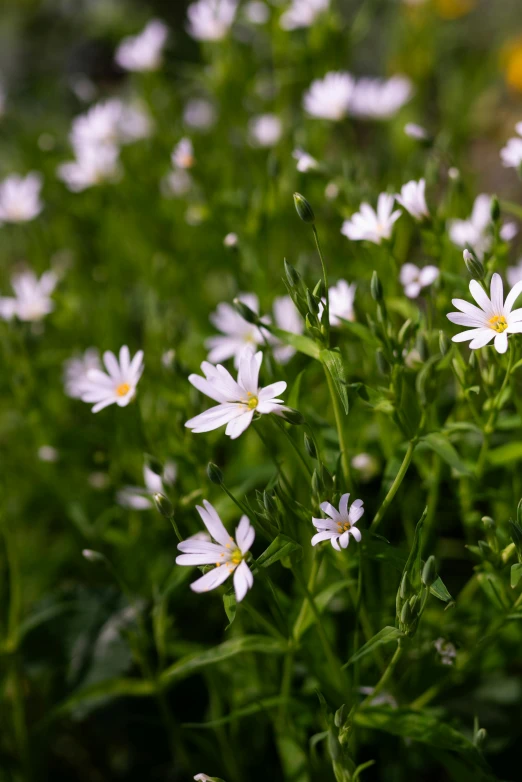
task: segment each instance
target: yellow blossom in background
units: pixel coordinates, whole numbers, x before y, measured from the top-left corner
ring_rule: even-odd
[[[522,92],[522,36],[512,39],[504,46],[501,57],[506,83],[513,89]]]
[[[442,18],[451,20],[460,18],[473,10],[476,5],[476,0],[435,0],[435,7],[437,12]]]

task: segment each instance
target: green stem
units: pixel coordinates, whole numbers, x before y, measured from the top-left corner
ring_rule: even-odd
[[[334,388],[333,381],[327,368],[324,367],[326,378],[333,407],[341,454],[341,464],[345,486],[348,491],[353,491],[353,481],[350,464],[348,456],[348,452],[343,424],[343,420],[338,397]]]
[[[402,639],[399,639],[396,650],[388,666],[381,677],[381,678],[373,690],[371,694],[368,695],[361,705],[361,707],[367,706],[385,687],[391,678],[398,662],[402,654],[404,648],[401,642]]]
[[[414,437],[409,443],[407,450],[400,468],[382,504],[378,510],[371,524],[370,529],[374,531],[376,530],[395,496],[405,476],[412,459],[415,448],[418,441],[418,437]]]
[[[308,481],[312,475],[312,470],[306,461],[304,457],[299,448],[291,436],[289,431],[285,427],[282,421],[277,417],[272,417],[272,419],[275,423],[279,430],[283,432],[289,442],[296,453],[299,459],[300,464],[304,469],[304,473]]]
[[[327,333],[329,337],[330,322],[329,305],[329,293],[327,272],[326,267],[320,245],[318,235],[315,224],[312,224],[312,228],[316,246],[320,259],[322,268],[324,288],[325,288],[325,314]]]
[[[476,473],[477,480],[481,478],[484,470],[490,443],[491,437],[495,429],[496,420],[502,400],[503,393],[509,381],[515,352],[512,341],[509,341],[509,350],[508,365],[502,385],[493,403],[489,417],[484,428],[484,436],[477,464]]]

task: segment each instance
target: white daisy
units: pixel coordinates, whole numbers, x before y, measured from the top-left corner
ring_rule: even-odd
[[[0,184],[0,222],[13,223],[27,222],[39,215],[43,208],[43,204],[39,197],[42,185],[42,177],[39,173],[31,172],[25,177],[15,174],[6,177]]]
[[[168,36],[168,28],[163,22],[157,19],[150,20],[140,34],[124,38],[118,47],[115,56],[115,60],[120,67],[126,70],[135,72],[154,71],[160,67],[162,52]]]
[[[274,320],[277,327],[288,332],[296,334],[302,334],[304,330],[304,323],[290,296],[284,296],[275,298],[273,305]],[[278,340],[271,337],[270,341],[273,345],[273,351],[275,359],[283,364],[287,363],[293,356],[296,352],[294,348],[288,345],[284,345]]]
[[[185,137],[180,140],[173,150],[171,157],[172,164],[174,168],[183,169],[189,169],[195,165],[195,161],[193,145],[190,139]]]
[[[329,315],[330,325],[333,327],[341,327],[344,321],[355,321],[355,315],[353,306],[355,297],[356,287],[355,283],[349,284],[344,280],[339,280],[336,285],[329,287]],[[321,318],[324,304],[324,300],[320,303],[319,318]]]
[[[8,321],[16,316],[20,321],[32,322],[40,320],[54,310],[54,302],[50,299],[58,281],[57,275],[52,271],[45,272],[39,279],[33,271],[27,270],[13,276],[10,282],[16,297],[0,297],[0,317]]]
[[[395,197],[399,204],[417,221],[422,221],[430,216],[425,197],[425,190],[426,182],[423,178],[418,181],[412,180],[402,186],[401,192]]]
[[[321,13],[327,10],[329,5],[329,0],[292,0],[291,4],[285,12],[280,16],[280,24],[281,28],[288,31],[312,26]]]
[[[256,413],[261,414],[280,413],[287,409],[278,397],[286,388],[286,382],[280,381],[263,388],[259,386],[259,371],[263,357],[261,352],[254,354],[248,352],[242,356],[239,363],[238,378],[237,383],[222,365],[214,366],[204,361],[201,366],[205,377],[193,374],[188,379],[198,390],[219,403],[215,406],[186,422],[185,426],[198,433],[214,430],[226,424],[226,434],[232,439],[236,439],[247,429]]]
[[[422,268],[417,267],[415,264],[407,263],[401,267],[400,274],[400,281],[404,288],[405,295],[409,298],[417,298],[421,291],[421,289],[430,285],[438,278],[439,274],[438,268],[432,265],[428,265]]]
[[[471,216],[468,220],[456,219],[448,221],[448,230],[451,241],[457,246],[463,248],[469,246],[472,248],[479,259],[483,258],[485,253],[490,249],[492,241],[490,229],[491,221],[491,196],[484,194],[480,194],[475,200]]]
[[[470,292],[479,307],[475,306],[461,299],[453,299],[452,303],[461,311],[447,314],[448,319],[452,322],[462,326],[470,327],[470,331],[465,331],[455,335],[452,340],[456,342],[471,340],[469,347],[474,350],[486,346],[493,338],[495,349],[500,353],[506,353],[508,346],[508,334],[522,332],[522,309],[511,310],[522,289],[522,282],[517,282],[512,288],[504,303],[502,278],[496,273],[492,275],[489,298],[477,280],[471,280],[469,286]]]
[[[357,80],[350,101],[350,113],[356,117],[374,119],[388,119],[394,116],[406,102],[410,101],[413,91],[411,81],[405,76],[396,75],[386,80],[375,78],[362,78]]]
[[[253,352],[257,346],[264,342],[262,330],[256,325],[247,322],[237,311],[233,306],[227,303],[220,303],[215,312],[210,315],[210,321],[222,334],[208,338],[205,342],[205,346],[209,352],[207,360],[211,363],[219,363],[233,357],[235,367],[238,368],[240,359],[245,350]],[[259,310],[259,301],[255,294],[243,293],[238,296],[239,300],[257,314]],[[226,246],[236,246],[230,244]]]
[[[87,380],[88,372],[92,369],[101,369],[101,363],[98,350],[92,347],[86,350],[82,355],[72,357],[64,362],[64,380],[65,392],[69,397],[74,398],[81,399],[82,392],[82,388]]]
[[[87,144],[77,148],[77,156],[76,160],[64,163],[57,167],[57,177],[62,180],[71,192],[81,192],[91,187],[107,182],[114,182],[119,178],[121,171],[119,164],[119,148],[112,144]]]
[[[350,506],[348,505],[350,494],[346,493],[341,496],[339,510],[337,510],[328,502],[321,503],[320,508],[329,518],[312,518],[313,524],[318,531],[312,538],[311,543],[314,546],[323,541],[330,540],[333,548],[338,551],[348,547],[350,535],[359,543],[361,539],[361,531],[355,526],[364,513],[363,500],[357,499]]]
[[[184,566],[192,566],[215,565],[215,567],[190,585],[193,591],[199,593],[209,591],[219,586],[233,574],[234,589],[237,602],[241,601],[253,584],[253,575],[245,560],[255,538],[255,531],[246,515],[242,516],[236,530],[235,540],[226,530],[216,510],[208,501],[204,500],[203,505],[196,508],[214,543],[192,538],[178,544],[178,550],[184,553],[176,557],[176,564]]]
[[[348,72],[329,72],[321,79],[314,80],[303,97],[303,105],[306,111],[310,116],[337,121],[343,119],[348,114],[355,83],[353,77]]]
[[[394,223],[402,215],[400,210],[393,211],[394,201],[394,196],[382,192],[378,197],[377,212],[368,203],[362,203],[359,212],[353,214],[351,218],[343,223],[341,233],[351,240],[366,240],[380,245],[383,240],[387,240],[391,238]]]
[[[181,168],[169,172],[161,181],[160,188],[162,195],[168,198],[173,197],[181,197],[187,194],[191,189],[193,185],[193,179],[187,170]]]
[[[282,124],[280,118],[271,112],[251,118],[249,122],[249,132],[253,145],[261,147],[271,147],[276,145],[280,140],[282,133]]]
[[[197,40],[208,41],[217,41],[225,38],[233,24],[239,0],[197,0],[189,6],[187,11],[188,23],[187,29],[190,35]]]
[[[311,170],[317,169],[319,165],[318,161],[301,148],[296,148],[292,154],[293,158],[297,161],[296,167],[298,171],[303,172],[307,172]]]
[[[111,351],[104,352],[103,359],[107,372],[97,369],[91,369],[87,374],[86,381],[81,390],[81,400],[88,403],[95,403],[92,409],[93,414],[114,403],[121,407],[127,406],[134,397],[137,385],[143,371],[143,350],[138,350],[131,362],[129,348],[125,345],[120,349],[119,361]]]

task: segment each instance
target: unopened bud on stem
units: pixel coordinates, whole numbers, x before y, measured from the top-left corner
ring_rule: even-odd
[[[377,302],[382,301],[383,295],[383,290],[382,285],[377,273],[374,269],[371,280],[371,294],[373,299]]]
[[[315,216],[311,206],[305,197],[298,193],[294,193],[293,197],[296,210],[300,218],[306,223],[311,224],[315,222]]]
[[[484,279],[485,272],[484,267],[482,263],[468,248],[463,251],[463,256],[464,262],[469,273],[473,279],[480,280]]]
[[[233,300],[233,304],[236,310],[246,322],[253,324],[256,324],[258,321],[258,315],[254,312],[243,302],[240,299],[236,298]]]
[[[167,519],[171,519],[174,513],[173,507],[169,499],[164,495],[160,493],[156,493],[153,497],[156,507],[159,513]]]
[[[207,469],[207,474],[209,479],[213,484],[218,485],[223,485],[223,474],[220,468],[216,464],[209,462]]]

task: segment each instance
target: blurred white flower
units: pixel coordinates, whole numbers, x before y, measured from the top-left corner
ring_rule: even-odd
[[[203,773],[200,773],[195,775],[193,779],[197,782],[213,782],[213,778]]]
[[[359,472],[360,479],[366,482],[372,479],[379,471],[379,465],[377,459],[368,453],[362,452],[355,455],[351,460],[351,466]]]
[[[15,174],[9,175],[0,184],[0,222],[17,223],[30,221],[40,214],[43,208],[43,204],[39,197],[42,185],[42,177],[39,173],[31,172],[25,177]]]
[[[522,163],[522,138],[510,138],[507,143],[506,146],[502,148],[500,154],[503,166],[506,167],[519,168]]]
[[[468,331],[461,332],[452,337],[452,341],[459,342],[471,340],[469,347],[473,349],[482,348],[494,338],[494,346],[498,353],[506,353],[508,346],[508,333],[522,333],[522,308],[513,310],[513,305],[522,291],[522,282],[518,282],[513,286],[504,303],[502,278],[496,273],[492,276],[490,288],[490,296],[488,297],[481,285],[475,280],[471,280],[469,286],[471,294],[479,306],[475,306],[461,299],[453,299],[451,303],[461,311],[450,313],[446,316],[451,322],[463,326],[469,327]]]
[[[296,334],[302,334],[304,330],[304,323],[290,296],[277,297],[273,303],[273,309],[275,325],[281,329]],[[277,339],[271,336],[270,341],[273,345],[273,351],[275,359],[283,364],[288,362],[296,352],[294,348],[288,345],[284,345]]]
[[[143,371],[143,351],[138,350],[131,362],[129,348],[125,345],[119,351],[119,361],[113,352],[107,351],[103,354],[103,359],[107,372],[95,368],[88,371],[85,383],[81,390],[81,400],[88,403],[95,403],[92,409],[93,414],[112,404],[116,404],[120,407],[127,406],[134,397],[137,385]]]
[[[512,241],[518,233],[518,227],[516,223],[512,222],[505,222],[501,227],[499,233],[500,237],[503,241],[508,242]]]
[[[287,409],[278,397],[286,388],[286,382],[280,380],[262,389],[259,385],[259,371],[263,357],[261,352],[256,353],[246,352],[240,358],[237,383],[222,365],[214,366],[206,361],[201,364],[205,377],[193,374],[189,376],[189,381],[201,392],[218,402],[215,406],[186,422],[185,426],[198,433],[214,430],[226,424],[226,434],[232,439],[236,439],[248,428],[255,414],[279,414]]]
[[[153,471],[146,463],[143,468],[143,475],[145,487],[133,486],[126,486],[117,493],[116,498],[119,505],[126,508],[137,510],[147,510],[153,506],[153,502],[150,496],[158,493],[165,494],[162,477],[169,483],[173,483],[176,475],[176,465],[170,462],[165,467],[162,476]]]
[[[209,591],[219,586],[234,573],[233,583],[237,603],[241,601],[253,584],[253,575],[245,560],[248,553],[255,539],[255,531],[246,515],[242,516],[236,530],[235,540],[226,530],[216,510],[208,501],[204,500],[203,505],[196,508],[204,524],[215,543],[192,538],[178,543],[178,550],[184,552],[176,557],[176,564],[184,566],[214,565],[215,567],[190,585],[192,590],[199,593]],[[210,779],[201,774],[194,778]]]
[[[246,321],[230,303],[220,303],[215,312],[210,315],[210,321],[221,334],[205,339],[205,346],[209,352],[207,360],[211,363],[218,363],[233,357],[235,367],[238,368],[241,357],[245,351],[253,352],[257,346],[264,342],[263,333],[259,327]],[[236,297],[258,315],[259,309],[259,300],[255,294],[243,293]],[[268,334],[264,334],[268,339]]]
[[[296,148],[292,154],[293,158],[298,161],[296,167],[298,171],[303,172],[307,172],[318,168],[318,161],[316,160],[310,155],[301,148]]]
[[[396,75],[386,80],[364,77],[356,81],[350,100],[349,112],[358,118],[381,119],[388,119],[394,116],[411,97],[413,92],[411,81],[405,76]]]
[[[471,216],[468,220],[454,219],[448,221],[448,230],[451,241],[457,246],[463,248],[469,246],[472,248],[479,259],[483,258],[485,253],[490,249],[492,241],[490,232],[491,220],[491,196],[484,194],[480,194],[475,200]]]
[[[49,445],[42,445],[38,450],[38,457],[41,461],[49,463],[56,463],[59,457],[59,453],[57,449]]]
[[[146,108],[138,103],[122,104],[120,117],[118,125],[119,133],[119,140],[124,144],[129,143],[150,137],[153,129],[153,123],[151,117]]]
[[[191,140],[185,137],[180,140],[173,150],[171,157],[171,161],[174,168],[188,169],[194,166],[196,161],[195,161],[193,145]]]
[[[265,147],[270,147],[276,145],[280,139],[282,134],[282,124],[280,118],[273,114],[268,113],[251,118],[249,125],[249,133],[253,143],[258,146]]]
[[[309,27],[313,24],[322,12],[327,10],[329,6],[329,0],[292,0],[291,4],[285,12],[281,15],[280,22],[281,28],[285,30],[292,30]]]
[[[72,146],[77,153],[87,146],[101,145],[103,144],[114,145],[120,142],[120,125],[124,102],[117,98],[108,99],[95,104],[84,113],[74,118],[72,123],[69,137]]]
[[[93,347],[86,349],[82,355],[72,357],[64,362],[64,382],[65,392],[69,397],[80,399],[82,392],[82,388],[86,381],[88,372],[92,369],[101,369],[101,363],[98,350]]]
[[[379,244],[384,240],[390,239],[392,234],[394,222],[402,215],[400,210],[393,211],[394,201],[394,196],[382,192],[378,197],[377,212],[367,203],[362,203],[359,212],[353,214],[351,218],[343,223],[341,233],[349,239],[356,241],[364,240]]]
[[[352,76],[346,72],[329,72],[321,79],[314,80],[305,94],[303,100],[303,105],[307,113],[313,117],[334,120],[341,120],[348,114],[354,89],[355,82]]]
[[[57,175],[72,192],[80,192],[91,187],[107,182],[112,182],[118,179],[121,173],[119,162],[119,150],[114,144],[89,144],[77,148],[77,159],[59,165],[57,169]]]
[[[342,326],[343,321],[355,321],[355,315],[353,307],[354,303],[356,288],[356,283],[349,284],[344,280],[340,279],[335,286],[329,287],[329,314],[330,326],[335,327]],[[322,316],[323,308],[323,303],[320,304],[319,318]]]
[[[244,11],[246,19],[253,24],[261,25],[266,23],[270,17],[270,8],[261,0],[251,0],[244,6]]]
[[[187,29],[190,35],[197,40],[208,41],[217,41],[225,38],[233,24],[239,0],[197,0],[188,7],[187,13],[188,21]]]
[[[231,233],[227,234],[224,238],[223,243],[225,247],[232,248],[236,247],[238,244],[238,237],[236,233]]]
[[[435,648],[439,655],[441,659],[441,663],[448,666],[453,665],[455,659],[457,654],[455,647],[452,643],[442,638],[438,638],[434,643]]]
[[[108,474],[100,471],[96,471],[89,474],[88,478],[88,482],[91,487],[97,490],[101,490],[106,489],[110,482],[110,478]]]
[[[195,98],[188,101],[184,108],[183,115],[183,122],[190,128],[196,130],[206,130],[210,128],[215,124],[216,118],[216,110],[212,102],[206,99],[200,98]]]
[[[118,47],[115,56],[115,60],[120,67],[126,70],[139,72],[144,71],[154,71],[160,67],[162,52],[168,36],[168,28],[163,22],[157,19],[150,20],[140,34],[124,38]]]
[[[333,548],[338,551],[347,548],[351,535],[359,543],[361,539],[361,531],[355,526],[364,513],[363,501],[359,499],[355,500],[349,508],[349,501],[350,493],[341,495],[339,511],[328,502],[322,502],[320,508],[329,518],[313,518],[312,522],[318,531],[312,538],[311,543],[314,546],[323,541],[330,540]]]
[[[509,285],[513,286],[520,281],[522,281],[522,257],[515,266],[508,267],[506,271],[506,275]]]
[[[421,289],[430,285],[439,277],[439,269],[432,265],[428,265],[422,268],[417,267],[414,263],[406,263],[401,267],[400,274],[400,281],[404,288],[405,295],[410,298],[417,298],[421,291]]]
[[[38,279],[33,271],[28,270],[15,274],[10,281],[16,297],[0,297],[0,316],[7,321],[16,316],[21,321],[33,322],[41,320],[55,308],[51,296],[58,281],[57,275],[52,271],[47,271]]]
[[[454,167],[450,167],[448,170],[448,176],[450,180],[454,181],[458,181],[460,178],[460,172],[458,168]]]
[[[334,182],[329,182],[325,189],[325,197],[329,200],[335,200],[338,196],[340,191],[338,185]]]
[[[413,139],[420,141],[424,141],[429,138],[429,134],[425,128],[415,123],[407,123],[404,127],[404,131],[407,136]]]
[[[421,221],[429,217],[429,211],[426,203],[425,192],[425,188],[426,184],[425,179],[420,179],[418,182],[413,180],[402,186],[401,192],[395,197],[399,204],[417,221]]]
[[[188,193],[191,189],[193,184],[193,179],[186,169],[178,169],[168,173],[161,182],[161,192],[166,197],[180,197]]]

